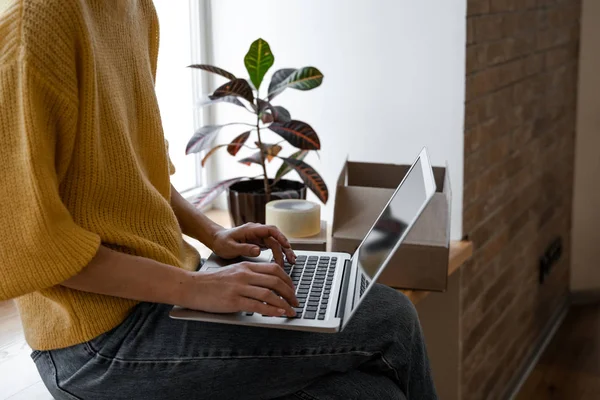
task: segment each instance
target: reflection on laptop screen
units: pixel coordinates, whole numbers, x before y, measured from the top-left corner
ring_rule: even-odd
[[[407,229],[409,225],[417,215],[427,199],[427,195],[423,178],[423,172],[421,162],[417,160],[400,187],[375,223],[373,228],[367,235],[353,256],[358,257],[360,282],[360,297],[362,295],[372,280],[382,268],[386,260]]]

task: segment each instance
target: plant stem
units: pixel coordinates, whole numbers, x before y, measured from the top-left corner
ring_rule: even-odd
[[[258,139],[259,146],[259,150],[261,157],[261,165],[263,169],[264,179],[264,188],[265,192],[266,202],[270,201],[271,188],[270,188],[267,174],[266,167],[265,155],[263,149],[261,137],[260,132],[260,115],[258,111],[256,112],[257,118],[256,127]],[[258,98],[258,89],[257,91],[257,100]]]

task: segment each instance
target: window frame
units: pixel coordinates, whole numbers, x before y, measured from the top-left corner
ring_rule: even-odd
[[[192,63],[211,64],[213,59],[212,38],[212,8],[211,0],[198,1],[196,0],[188,0],[189,8],[191,40],[190,41],[190,50]],[[199,100],[214,87],[214,81],[212,74],[196,72],[191,73],[192,84],[193,110],[193,120],[194,130],[198,130],[201,126],[213,123],[215,118],[211,107],[198,107]],[[201,161],[207,151],[195,154],[196,182],[196,186],[186,190],[181,193],[184,198],[189,199],[201,191],[203,187],[207,186],[211,179],[206,169],[201,167]]]

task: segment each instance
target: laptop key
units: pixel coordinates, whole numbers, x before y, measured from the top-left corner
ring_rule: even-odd
[[[303,319],[315,319],[316,317],[316,313],[312,311],[307,311],[304,315]]]

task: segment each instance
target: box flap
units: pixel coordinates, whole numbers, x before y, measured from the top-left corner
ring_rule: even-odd
[[[409,166],[404,165],[388,164],[353,162],[347,162],[347,186],[353,186],[375,188],[379,188],[396,189],[399,184],[407,173]]]
[[[341,231],[346,232],[345,235],[356,236],[362,238],[368,231],[390,198],[394,191],[390,189],[340,186],[337,189],[334,213],[334,220],[332,226],[332,232],[335,237]]]

